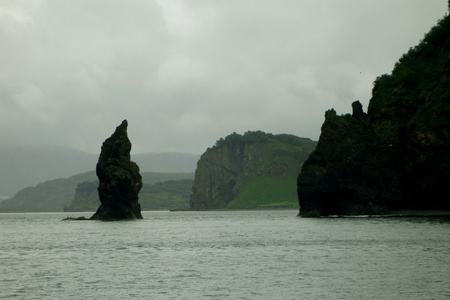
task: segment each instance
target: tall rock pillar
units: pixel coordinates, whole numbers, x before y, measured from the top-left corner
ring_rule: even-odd
[[[141,210],[138,200],[138,194],[142,186],[142,179],[137,164],[130,160],[131,143],[128,138],[127,133],[127,128],[128,124],[125,119],[121,124],[109,138],[104,141],[96,168],[96,172],[100,182],[98,187],[98,191],[101,204],[91,219],[98,220],[142,219]]]

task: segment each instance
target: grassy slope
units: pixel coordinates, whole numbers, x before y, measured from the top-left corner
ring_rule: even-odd
[[[139,201],[142,210],[159,210],[182,209],[189,209],[189,200],[193,179],[183,179],[181,180],[173,180],[152,184],[144,184],[139,194]]]
[[[298,207],[298,202],[296,177],[301,167],[298,157],[306,156],[310,153],[304,153],[302,146],[295,146],[271,139],[269,144],[260,149],[260,153],[265,153],[261,163],[257,168],[257,173],[262,175],[253,175],[244,185],[241,189],[238,196],[234,200],[228,204],[227,208],[234,209],[273,207]],[[269,175],[269,170],[280,164],[288,168],[287,175]]]
[[[280,176],[272,177],[265,175],[255,176],[243,186],[237,198],[230,202],[227,208],[234,209],[254,208],[273,207],[298,207],[298,201],[296,189],[296,179],[289,176]]]

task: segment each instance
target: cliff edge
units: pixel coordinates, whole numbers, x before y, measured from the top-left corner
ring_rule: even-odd
[[[317,146],[303,166],[297,180],[297,189],[301,216],[310,217],[332,215],[384,214],[396,210],[450,210],[450,201],[445,197],[450,181],[450,21],[448,14],[427,33],[421,43],[404,54],[396,64],[391,74],[378,77],[375,81],[367,113],[363,112],[362,105],[358,102],[353,102],[353,114],[338,116],[334,110],[327,111],[320,138]]]

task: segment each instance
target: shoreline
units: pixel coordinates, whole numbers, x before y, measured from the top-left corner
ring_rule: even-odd
[[[398,211],[391,211],[384,214],[359,215],[339,215],[319,216],[315,218],[400,218],[405,217],[403,218],[432,217],[450,217],[450,210],[400,210]],[[299,217],[303,217],[300,214]],[[308,218],[310,217],[305,217]]]
[[[206,209],[200,210],[202,209],[171,209],[168,211],[173,212],[196,212],[217,211],[251,211],[272,210],[299,210],[299,207],[260,207],[258,208],[235,208],[237,209],[231,208],[210,209]]]
[[[323,217],[385,217],[450,217],[450,210],[397,210],[395,211],[390,211],[385,214],[381,214],[365,215],[340,215],[320,216]],[[202,210],[180,209],[174,209],[168,211],[170,212],[197,212],[220,211],[230,211],[228,212],[237,211],[253,211],[276,210],[299,210],[299,207],[259,207],[261,208],[238,209],[229,209],[225,208],[221,209],[206,209]]]
[[[450,210],[401,210],[397,211],[392,211],[387,214],[389,216],[397,216],[401,217],[406,216],[413,216],[411,217],[423,216],[427,217],[428,216],[450,216]]]
[[[450,217],[450,210],[398,210],[394,211],[390,211],[385,214],[361,215],[341,215],[321,216],[324,217],[434,217],[432,216],[441,217]],[[197,212],[220,211],[225,211],[229,212],[238,211],[256,211],[279,210],[287,210],[298,211],[300,207],[264,207],[260,208],[236,209],[209,209],[201,210],[181,209],[159,210],[142,210],[142,212],[148,211],[151,212],[163,211],[172,212]],[[75,212],[59,212],[51,211],[47,212],[39,211],[1,211],[0,214],[31,214],[35,213],[46,214],[77,213],[94,213],[92,212],[85,211]],[[76,218],[81,218],[79,217],[73,217]]]

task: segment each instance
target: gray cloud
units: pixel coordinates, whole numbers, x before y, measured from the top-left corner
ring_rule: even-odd
[[[289,133],[318,140],[325,110],[335,108],[339,114],[350,112],[352,101],[359,100],[367,107],[373,82],[377,76],[391,71],[394,64],[403,53],[416,44],[446,11],[448,1],[398,0],[363,1],[359,0],[245,1],[173,1],[169,0],[151,1],[68,1],[8,1],[0,0],[0,144],[55,144],[99,153],[101,143],[125,117],[129,122],[129,133],[135,153],[151,151],[176,151],[201,153],[218,139],[235,131],[260,130],[275,133]]]

